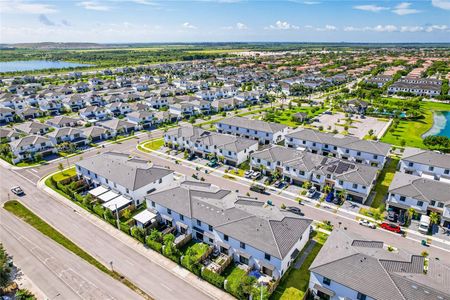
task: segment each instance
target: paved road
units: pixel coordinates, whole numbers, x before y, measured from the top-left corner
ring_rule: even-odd
[[[20,185],[28,194],[20,199],[34,212],[57,229],[82,248],[106,265],[113,261],[114,269],[128,278],[151,296],[157,299],[210,299],[210,297],[188,283],[139,253],[129,245],[124,243],[83,216],[77,213],[68,205],[54,199],[44,192],[40,190],[31,182],[19,176],[12,170],[1,169],[2,175],[0,194],[7,195],[11,186]],[[11,228],[15,227],[10,218],[1,218],[2,225]],[[33,232],[27,232],[24,236],[33,236]],[[44,286],[38,286],[45,291],[45,281],[41,282]],[[16,243],[15,245],[10,247],[20,247]],[[56,268],[57,264],[50,267]],[[4,235],[10,235],[7,231]],[[121,297],[117,297],[121,299],[128,299]]]
[[[30,226],[1,208],[0,212],[1,224],[1,240],[9,254],[13,255],[14,263],[20,268],[21,272],[25,274],[38,286],[48,299],[141,299],[138,295],[124,285],[110,277],[84,261],[61,246],[40,233]]]
[[[411,253],[418,254],[425,250],[429,253],[431,258],[436,258],[450,265],[450,246],[434,242],[432,244],[442,248],[425,247],[420,244],[422,237],[408,234],[408,238],[404,238],[397,234],[380,229],[371,229],[361,226],[356,222],[354,216],[345,214],[340,212],[336,214],[332,209],[320,208],[304,205],[300,207],[297,203],[285,197],[275,194],[266,195],[253,192],[249,190],[248,183],[241,180],[228,180],[223,178],[221,173],[215,172],[209,173],[199,172],[192,168],[181,164],[176,164],[172,161],[168,160],[157,154],[148,154],[133,149],[133,154],[148,158],[154,163],[167,166],[179,173],[184,174],[189,178],[196,172],[208,182],[223,188],[233,190],[237,190],[243,194],[249,193],[252,197],[256,197],[262,201],[270,200],[276,205],[280,207],[282,203],[293,206],[299,206],[305,214],[305,217],[315,220],[329,220],[337,227],[341,227],[366,237],[376,240],[381,240],[388,244],[402,249]]]

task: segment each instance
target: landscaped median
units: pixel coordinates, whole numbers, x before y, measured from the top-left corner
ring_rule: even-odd
[[[152,299],[150,296],[126,278],[117,272],[109,269],[66,237],[36,215],[17,200],[12,200],[4,203],[4,208],[36,229],[65,248],[78,256],[101,271],[107,274],[113,278],[121,282],[144,298],[145,299]]]
[[[139,144],[137,148],[138,148],[138,150],[148,153],[152,151],[149,150],[151,150],[155,151],[160,149],[163,145],[164,144],[164,140],[161,138],[157,139],[148,140],[140,143]]]

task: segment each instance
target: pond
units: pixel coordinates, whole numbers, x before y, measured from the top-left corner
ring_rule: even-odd
[[[50,69],[57,69],[78,67],[91,66],[93,65],[86,64],[69,62],[59,61],[34,60],[33,60],[27,61],[16,61],[0,62],[0,72],[13,72],[28,71]]]
[[[445,136],[450,138],[450,111],[444,111],[442,112],[435,112],[433,117],[434,117],[433,127],[422,136],[424,137],[434,135]]]

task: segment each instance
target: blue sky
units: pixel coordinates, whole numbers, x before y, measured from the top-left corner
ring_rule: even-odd
[[[53,41],[54,42],[174,42],[267,41],[322,42],[450,42],[450,0],[380,1],[360,0],[335,1],[331,0],[195,0],[176,1],[138,0],[58,0],[49,1],[38,0],[0,0],[0,43]]]

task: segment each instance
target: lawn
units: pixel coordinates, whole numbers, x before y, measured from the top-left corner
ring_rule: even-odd
[[[397,166],[399,162],[399,158],[391,157],[387,163],[382,170],[380,174],[376,184],[374,188],[375,193],[376,193],[373,201],[371,205],[372,208],[379,208],[380,212],[384,211],[384,205],[385,207],[384,199],[388,191],[389,186],[393,179]]]
[[[327,108],[313,107],[295,107],[295,106],[290,109],[287,108],[283,110],[277,110],[275,113],[273,122],[286,125],[292,127],[298,126],[300,123],[297,122],[292,120],[292,116],[295,114],[300,112],[307,113],[309,118],[313,118],[318,115],[324,112]],[[317,110],[313,112],[314,108],[315,109]]]
[[[323,233],[317,232],[313,238],[316,243],[309,255],[308,255],[300,268],[298,269],[291,267],[284,276],[277,288],[272,295],[270,299],[275,300],[293,300],[302,299],[308,287],[310,274],[309,269],[310,266],[319,252],[326,240],[327,235]],[[298,256],[296,260],[299,259],[303,252]],[[295,262],[291,265],[294,266]]]
[[[227,272],[223,273],[226,278],[227,282],[227,286],[226,290],[229,291],[236,291],[241,282],[243,277],[246,276],[246,272],[235,265],[229,270],[225,270],[229,272]]]
[[[114,271],[109,270],[108,268],[78,246],[62,234],[40,218],[16,200],[6,201],[3,208],[10,212],[22,220],[30,225],[43,234],[86,261],[87,262],[113,278],[120,281],[146,299],[152,299],[146,293],[141,290],[131,282],[120,274]]]
[[[155,139],[141,143],[138,145],[138,149],[144,152],[150,152],[150,150],[154,150],[154,151],[158,150],[163,146],[164,142],[165,141],[161,138],[162,139]]]
[[[439,111],[450,111],[450,104],[443,103],[429,102],[421,102],[421,110],[422,118],[415,120],[400,120],[398,127],[394,130],[389,129],[386,133],[382,138],[381,141],[387,143],[400,146],[402,145],[402,140],[406,141],[405,142],[405,146],[415,147],[420,148],[427,148],[423,143],[422,135],[428,131],[433,125],[433,113]]]
[[[55,181],[58,182],[62,181],[63,180],[68,179],[72,177],[76,176],[76,172],[75,167],[72,167],[72,168],[65,170],[62,171],[57,173],[52,176]]]

